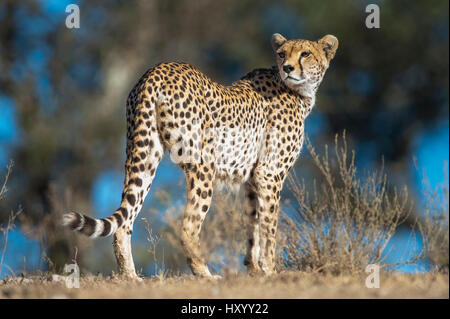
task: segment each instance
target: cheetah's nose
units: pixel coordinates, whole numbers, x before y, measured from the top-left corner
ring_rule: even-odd
[[[294,70],[294,67],[290,65],[284,65],[283,67],[283,71],[289,74],[291,72]]]

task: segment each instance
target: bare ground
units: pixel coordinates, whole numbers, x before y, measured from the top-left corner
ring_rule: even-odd
[[[189,275],[165,278],[161,277],[146,278],[139,282],[132,282],[99,276],[83,276],[80,280],[80,288],[67,288],[63,282],[54,282],[44,276],[7,278],[0,281],[0,298],[188,298],[192,299],[199,298],[250,298],[284,298],[288,299],[307,298],[449,298],[449,276],[442,274],[395,274],[381,273],[380,278],[380,288],[374,288],[370,289],[365,287],[365,274],[350,276],[337,276],[295,272],[285,272],[266,278],[254,278],[243,275],[229,275],[222,279],[216,280],[200,279]]]

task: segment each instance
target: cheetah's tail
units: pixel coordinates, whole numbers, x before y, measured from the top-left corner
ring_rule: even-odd
[[[111,216],[107,218],[99,219],[90,217],[80,213],[72,212],[63,215],[62,224],[68,227],[72,230],[79,232],[92,238],[109,236],[115,233],[118,228],[122,225],[124,220],[122,215],[123,213],[121,209],[119,209]]]

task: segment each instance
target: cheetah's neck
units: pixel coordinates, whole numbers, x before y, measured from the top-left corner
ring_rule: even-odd
[[[278,67],[275,65],[270,68],[279,86],[283,87],[287,90],[291,91],[293,95],[295,95],[299,100],[299,107],[306,111],[303,112],[303,119],[307,117],[315,104],[317,89],[318,91],[318,87],[312,87],[300,86],[299,88],[295,89],[288,87],[282,80],[278,71]]]

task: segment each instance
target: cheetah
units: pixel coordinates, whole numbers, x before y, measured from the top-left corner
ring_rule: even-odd
[[[211,205],[214,187],[218,182],[244,186],[245,195],[244,214],[246,222],[247,250],[244,263],[250,275],[269,275],[275,272],[274,257],[275,253],[277,224],[280,207],[280,194],[284,181],[300,152],[304,138],[304,124],[315,103],[315,95],[331,60],[335,55],[338,45],[337,37],[329,34],[316,41],[288,39],[275,32],[271,39],[277,65],[264,69],[255,69],[230,86],[225,86],[215,82],[191,65],[177,62],[161,63],[150,68],[139,80],[129,94],[126,105],[127,133],[125,177],[120,207],[108,218],[98,219],[74,212],[63,215],[63,224],[90,237],[114,235],[113,244],[119,274],[125,278],[139,279],[136,273],[131,250],[131,236],[134,222],[151,187],[157,167],[166,151],[170,153],[170,157],[185,173],[187,197],[180,237],[182,246],[193,274],[204,277],[213,277],[199,251],[201,227]]]

